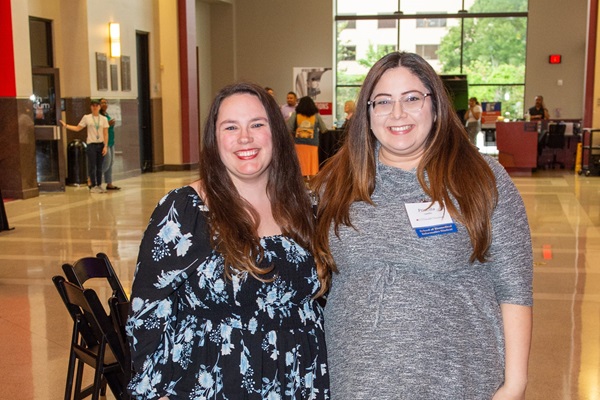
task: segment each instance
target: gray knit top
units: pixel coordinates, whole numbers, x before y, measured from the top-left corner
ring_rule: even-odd
[[[378,164],[375,190],[372,196],[375,206],[360,202],[354,203],[350,210],[351,220],[356,229],[341,225],[339,238],[331,233],[331,249],[340,272],[334,276],[325,311],[325,326],[330,368],[332,400],[466,399],[479,400],[490,399],[504,380],[504,342],[500,303],[532,306],[532,251],[529,227],[522,199],[503,167],[491,158],[486,158],[497,179],[499,199],[492,218],[493,236],[488,263],[469,263],[472,248],[466,228],[456,222],[457,232],[419,238],[409,222],[405,204],[428,201],[417,180],[416,173]]]

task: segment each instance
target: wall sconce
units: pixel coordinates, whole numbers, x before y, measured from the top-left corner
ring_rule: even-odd
[[[120,29],[120,23],[109,23],[109,30],[110,52],[110,57],[121,57]]]

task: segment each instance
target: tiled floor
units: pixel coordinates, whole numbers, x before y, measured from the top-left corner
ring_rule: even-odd
[[[165,172],[144,175],[117,182],[122,191],[91,195],[86,188],[68,187],[66,193],[43,195],[37,198],[13,201],[5,204],[9,224],[14,230],[0,232],[0,399],[35,400],[57,400],[63,397],[69,338],[72,324],[51,281],[52,276],[61,273],[60,264],[103,251],[109,255],[125,287],[129,289],[140,239],[151,212],[159,199],[170,189],[184,185],[196,179],[196,174],[188,172]],[[584,177],[561,171],[539,171],[532,177],[515,177],[514,180],[524,199],[532,230],[535,260],[534,333],[527,400],[562,399],[600,400],[600,177]]]

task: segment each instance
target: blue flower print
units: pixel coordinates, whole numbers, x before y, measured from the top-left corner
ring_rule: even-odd
[[[210,370],[204,365],[200,365],[200,369],[196,377],[196,384],[193,390],[190,394],[190,399],[200,399],[204,400],[213,399],[219,399],[228,400],[228,398],[222,393],[223,385],[221,368],[218,365],[218,358],[216,363]]]
[[[211,247],[214,242],[210,230],[210,212],[193,188],[185,187],[171,192],[161,200],[150,221],[143,240],[134,278],[130,312],[126,328],[132,350],[133,372],[128,387],[134,400],[157,400],[162,396],[178,399],[211,400],[329,400],[329,382],[324,340],[322,309],[313,298],[320,288],[313,257],[293,239],[284,235],[267,236],[259,240],[264,254],[258,265],[262,268],[274,267],[264,279],[257,279],[250,274],[232,267],[230,280],[224,277],[224,257]]]
[[[308,254],[305,249],[304,249],[296,243],[291,241],[284,237],[281,237],[281,244],[284,249],[286,253],[286,257],[289,262],[297,264],[305,261],[308,256]]]
[[[181,234],[181,224],[177,221],[178,213],[175,207],[175,203],[174,200],[167,214],[158,225],[161,228],[154,240],[155,246],[152,252],[154,261],[160,261],[161,259],[170,255],[170,250],[168,245],[172,243],[176,251],[177,257],[182,257],[186,255],[191,245],[190,239],[193,235],[190,233]]]
[[[257,294],[257,300],[256,300],[259,310],[267,313],[270,319],[274,319],[276,316],[280,318],[289,317],[290,315],[290,310],[295,306],[291,300],[296,295],[296,291],[294,290],[278,277],[274,282],[268,285],[264,284],[261,289]]]
[[[185,255],[193,243],[189,240],[191,236],[190,232],[186,234],[180,236],[175,247],[177,251],[176,252],[177,256],[181,257]]]
[[[221,354],[223,355],[227,355],[231,354],[231,352],[235,347],[231,342],[232,327],[226,324],[222,323],[221,326],[221,336],[222,340],[221,345]]]
[[[165,220],[165,222],[162,229],[160,230],[158,235],[163,241],[165,243],[175,242],[176,239],[181,236],[181,233],[179,224],[172,220]]]

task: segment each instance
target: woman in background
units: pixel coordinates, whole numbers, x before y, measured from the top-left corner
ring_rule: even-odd
[[[300,164],[302,174],[306,180],[315,175],[319,170],[319,159],[318,155],[319,139],[320,134],[327,132],[327,128],[319,113],[318,109],[312,98],[305,96],[300,99],[295,111],[287,121],[288,128],[294,137],[298,157]]]
[[[471,97],[469,100],[469,108],[465,115],[465,119],[467,132],[470,140],[473,145],[477,145],[477,136],[481,129],[481,123],[482,109],[476,97]]]
[[[344,107],[344,113],[346,114],[344,122],[342,126],[341,127],[342,130],[345,130],[349,123],[356,109],[356,106],[354,101],[353,100],[349,100],[345,102]]]

